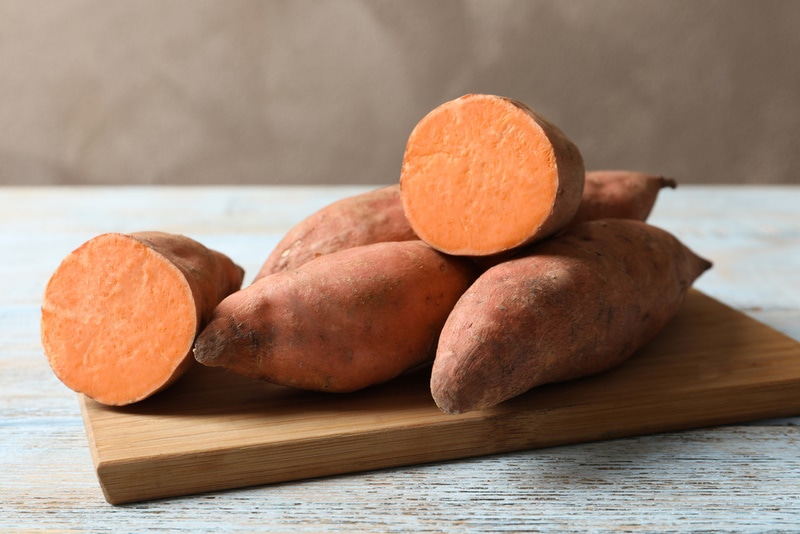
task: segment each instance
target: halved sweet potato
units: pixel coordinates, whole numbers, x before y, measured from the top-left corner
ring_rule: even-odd
[[[440,251],[455,255],[484,256],[499,254],[548,237],[568,225],[578,209],[583,189],[585,170],[580,151],[557,127],[520,102],[495,95],[466,95],[435,108],[416,125],[408,139],[401,170],[401,196],[406,216],[418,237]]]
[[[109,233],[98,236],[83,244],[64,259],[48,282],[42,304],[41,335],[44,351],[54,373],[66,386],[103,404],[124,405],[142,400],[165,388],[179,378],[193,362],[192,346],[196,336],[220,301],[241,286],[244,271],[227,257],[185,236],[156,232],[142,232],[131,234]]]

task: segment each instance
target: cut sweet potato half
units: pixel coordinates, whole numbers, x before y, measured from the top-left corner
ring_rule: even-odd
[[[193,361],[192,348],[195,338],[218,302],[241,286],[244,271],[225,256],[183,236],[154,232],[145,232],[129,235],[114,233],[104,234],[89,240],[64,259],[48,282],[42,304],[41,332],[43,348],[52,370],[65,385],[101,403],[109,405],[126,405],[146,398],[163,389],[180,377]]]
[[[440,251],[456,255],[481,256],[497,254],[540,240],[557,232],[568,224],[578,209],[583,189],[585,171],[582,157],[577,147],[555,126],[521,103],[504,97],[472,94],[442,104],[423,118],[412,131],[405,151],[400,178],[403,207],[412,228],[419,237]]]

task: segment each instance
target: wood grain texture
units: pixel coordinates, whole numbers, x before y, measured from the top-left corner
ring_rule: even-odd
[[[319,206],[365,188],[145,188],[3,188],[0,193],[0,417],[0,531],[255,531],[308,532],[331,531],[512,531],[617,530],[694,532],[700,530],[740,532],[791,531],[800,523],[800,418],[794,417],[575,445],[324,478],[113,507],[104,501],[92,464],[76,396],[52,377],[38,342],[38,308],[45,282],[62,258],[84,240],[104,231],[154,228],[185,233],[238,259],[251,277],[283,232]],[[800,340],[800,212],[800,187],[697,187],[681,186],[663,193],[650,220],[673,232],[716,263],[698,282],[699,290]]]

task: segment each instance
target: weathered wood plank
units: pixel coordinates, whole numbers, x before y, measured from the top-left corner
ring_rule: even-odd
[[[729,427],[618,440],[366,473],[358,476],[342,476],[115,507],[105,504],[94,479],[81,427],[44,421],[4,430],[0,457],[11,455],[28,470],[27,475],[3,478],[4,499],[0,505],[0,529],[31,529],[140,531],[153,529],[186,532],[219,530],[240,532],[270,530],[283,532],[360,531],[378,532],[451,530],[465,532],[540,530],[553,531],[620,530],[653,531],[777,531],[796,528],[800,521],[800,460],[796,453],[800,438],[798,426],[745,428]]]

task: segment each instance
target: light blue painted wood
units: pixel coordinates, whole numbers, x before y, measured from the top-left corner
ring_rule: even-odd
[[[740,531],[794,530],[800,523],[800,417],[441,463],[117,507],[105,503],[93,471],[76,397],[52,375],[39,345],[39,304],[46,281],[64,256],[86,240],[102,232],[156,229],[185,233],[231,256],[252,275],[288,227],[330,201],[367,189],[363,187],[245,187],[143,188],[6,188],[0,190],[0,453],[0,532],[40,529],[91,531],[295,531],[508,531],[535,530]],[[684,186],[663,192],[650,221],[675,233],[697,252],[713,260],[716,266],[698,281],[698,288],[800,341],[800,187]]]

